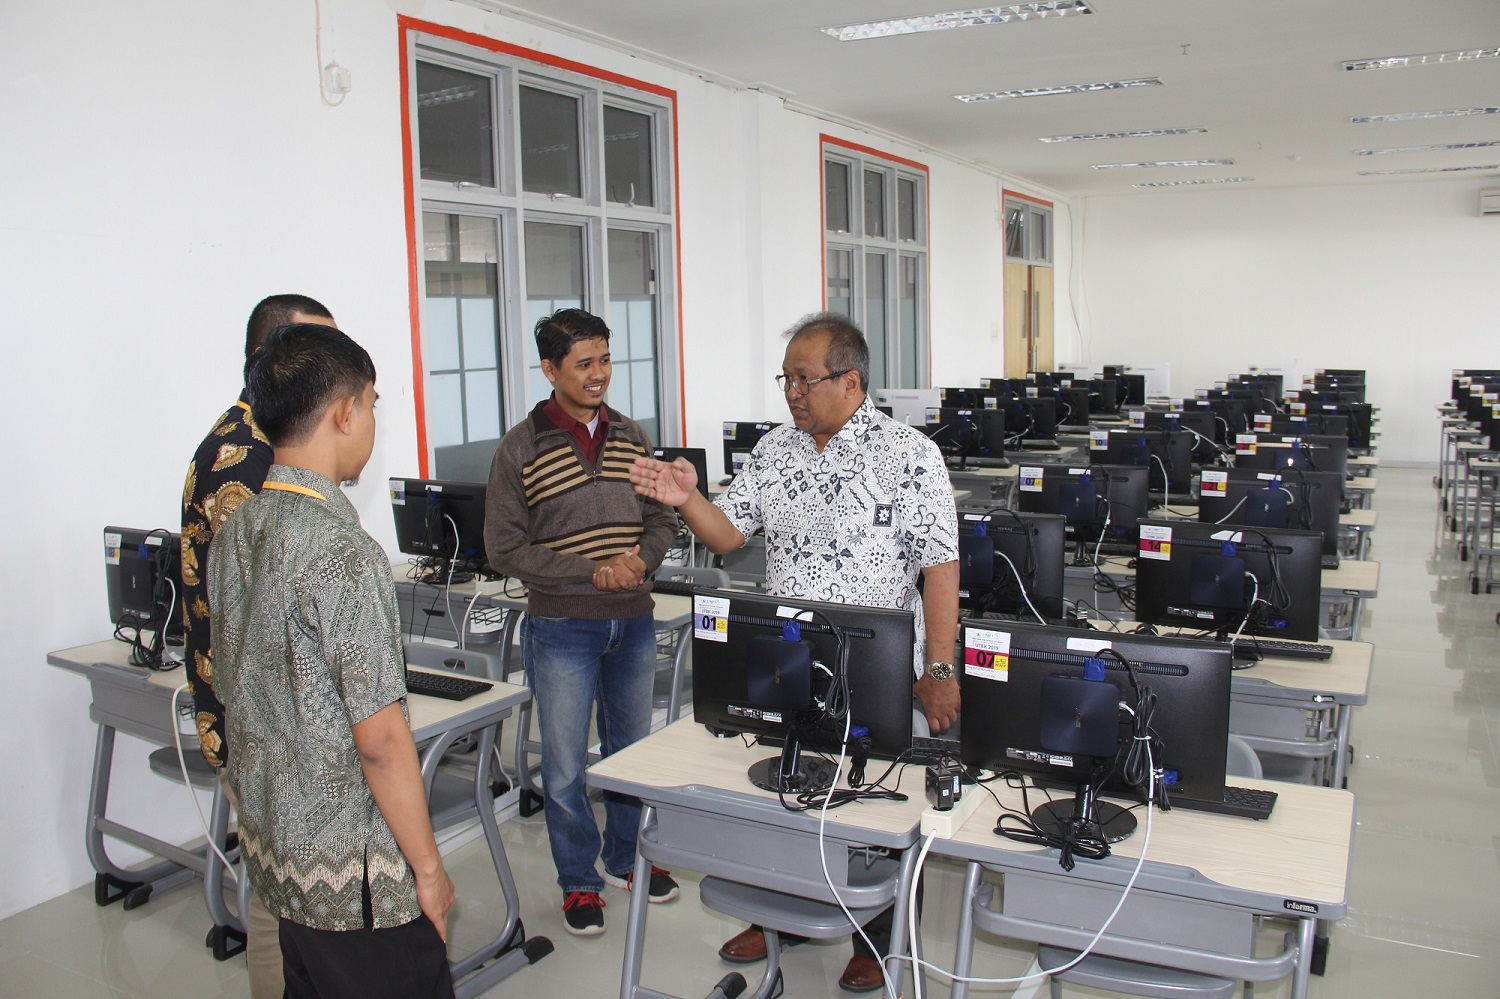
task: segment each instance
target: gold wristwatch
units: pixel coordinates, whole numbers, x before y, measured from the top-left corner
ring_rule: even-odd
[[[941,661],[928,662],[925,668],[925,675],[936,681],[941,682],[951,679],[954,673],[954,667],[952,663]]]

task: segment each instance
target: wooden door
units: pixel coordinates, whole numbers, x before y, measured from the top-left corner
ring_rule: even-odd
[[[1018,378],[1033,370],[1051,370],[1054,363],[1053,332],[1053,268],[1022,263],[1006,263],[1004,272],[1005,316],[1005,344],[1004,348],[1006,377]]]

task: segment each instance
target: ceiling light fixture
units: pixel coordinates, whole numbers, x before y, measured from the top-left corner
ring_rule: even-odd
[[[978,26],[1051,17],[1091,14],[1092,10],[1084,0],[1038,0],[1031,2],[978,8],[827,27],[820,29],[840,42]]]
[[[1381,148],[1355,150],[1356,155],[1365,156],[1398,153],[1413,153],[1458,150],[1485,148],[1500,146],[1500,140],[1487,140],[1480,141]]]
[[[1358,176],[1383,176],[1477,171],[1495,171],[1500,170],[1500,164],[1487,165],[1398,169],[1371,171],[1358,171]]]
[[[956,99],[966,103],[1029,97],[1094,92],[1163,85],[1158,78],[1143,78],[1132,80],[1067,85],[954,95]]]
[[[1190,179],[1136,183],[1131,186],[1137,188],[1153,188],[1218,184],[1250,182],[1256,178],[1245,176],[1239,177]]]
[[[1041,137],[1039,141],[1050,143],[1076,141],[1090,141],[1112,139],[1179,135],[1199,133],[1206,133],[1207,129],[1202,127],[1181,127],[1177,128],[1145,129],[1139,130],[1087,133]]]
[[[1092,168],[1098,170],[1133,169],[1169,167],[1192,167],[1225,166],[1234,165],[1235,160],[1230,157],[1220,159],[1210,159],[1119,163],[1093,164]]]
[[[1341,64],[1344,71],[1356,71],[1461,62],[1479,59],[1500,57],[1500,46],[1415,55],[1395,56],[1345,61]]]
[[[1356,124],[1415,120],[1495,114],[1500,113],[1500,107],[1475,107],[1468,108],[1394,113],[1351,117],[1349,121]]]

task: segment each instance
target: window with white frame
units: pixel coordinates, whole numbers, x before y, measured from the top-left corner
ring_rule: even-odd
[[[561,308],[583,308],[604,318],[611,328],[614,372],[607,402],[641,423],[654,442],[678,439],[681,419],[672,387],[678,383],[672,164],[672,95],[523,58],[509,48],[490,49],[413,30],[407,48],[413,178],[419,240],[420,346],[426,467],[434,478],[484,481],[499,436],[550,394],[531,334],[538,319]]]
[[[1050,206],[1016,197],[1007,197],[1004,202],[1006,243],[1006,258],[1011,261],[1045,265],[1053,264],[1053,214]]]
[[[928,283],[927,178],[926,168],[823,137],[825,309],[848,316],[864,331],[871,350],[871,388],[914,388],[928,384],[927,293]]]

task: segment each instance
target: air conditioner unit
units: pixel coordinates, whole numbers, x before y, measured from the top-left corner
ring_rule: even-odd
[[[1479,209],[1481,215],[1500,215],[1500,189],[1489,189],[1479,191]]]

